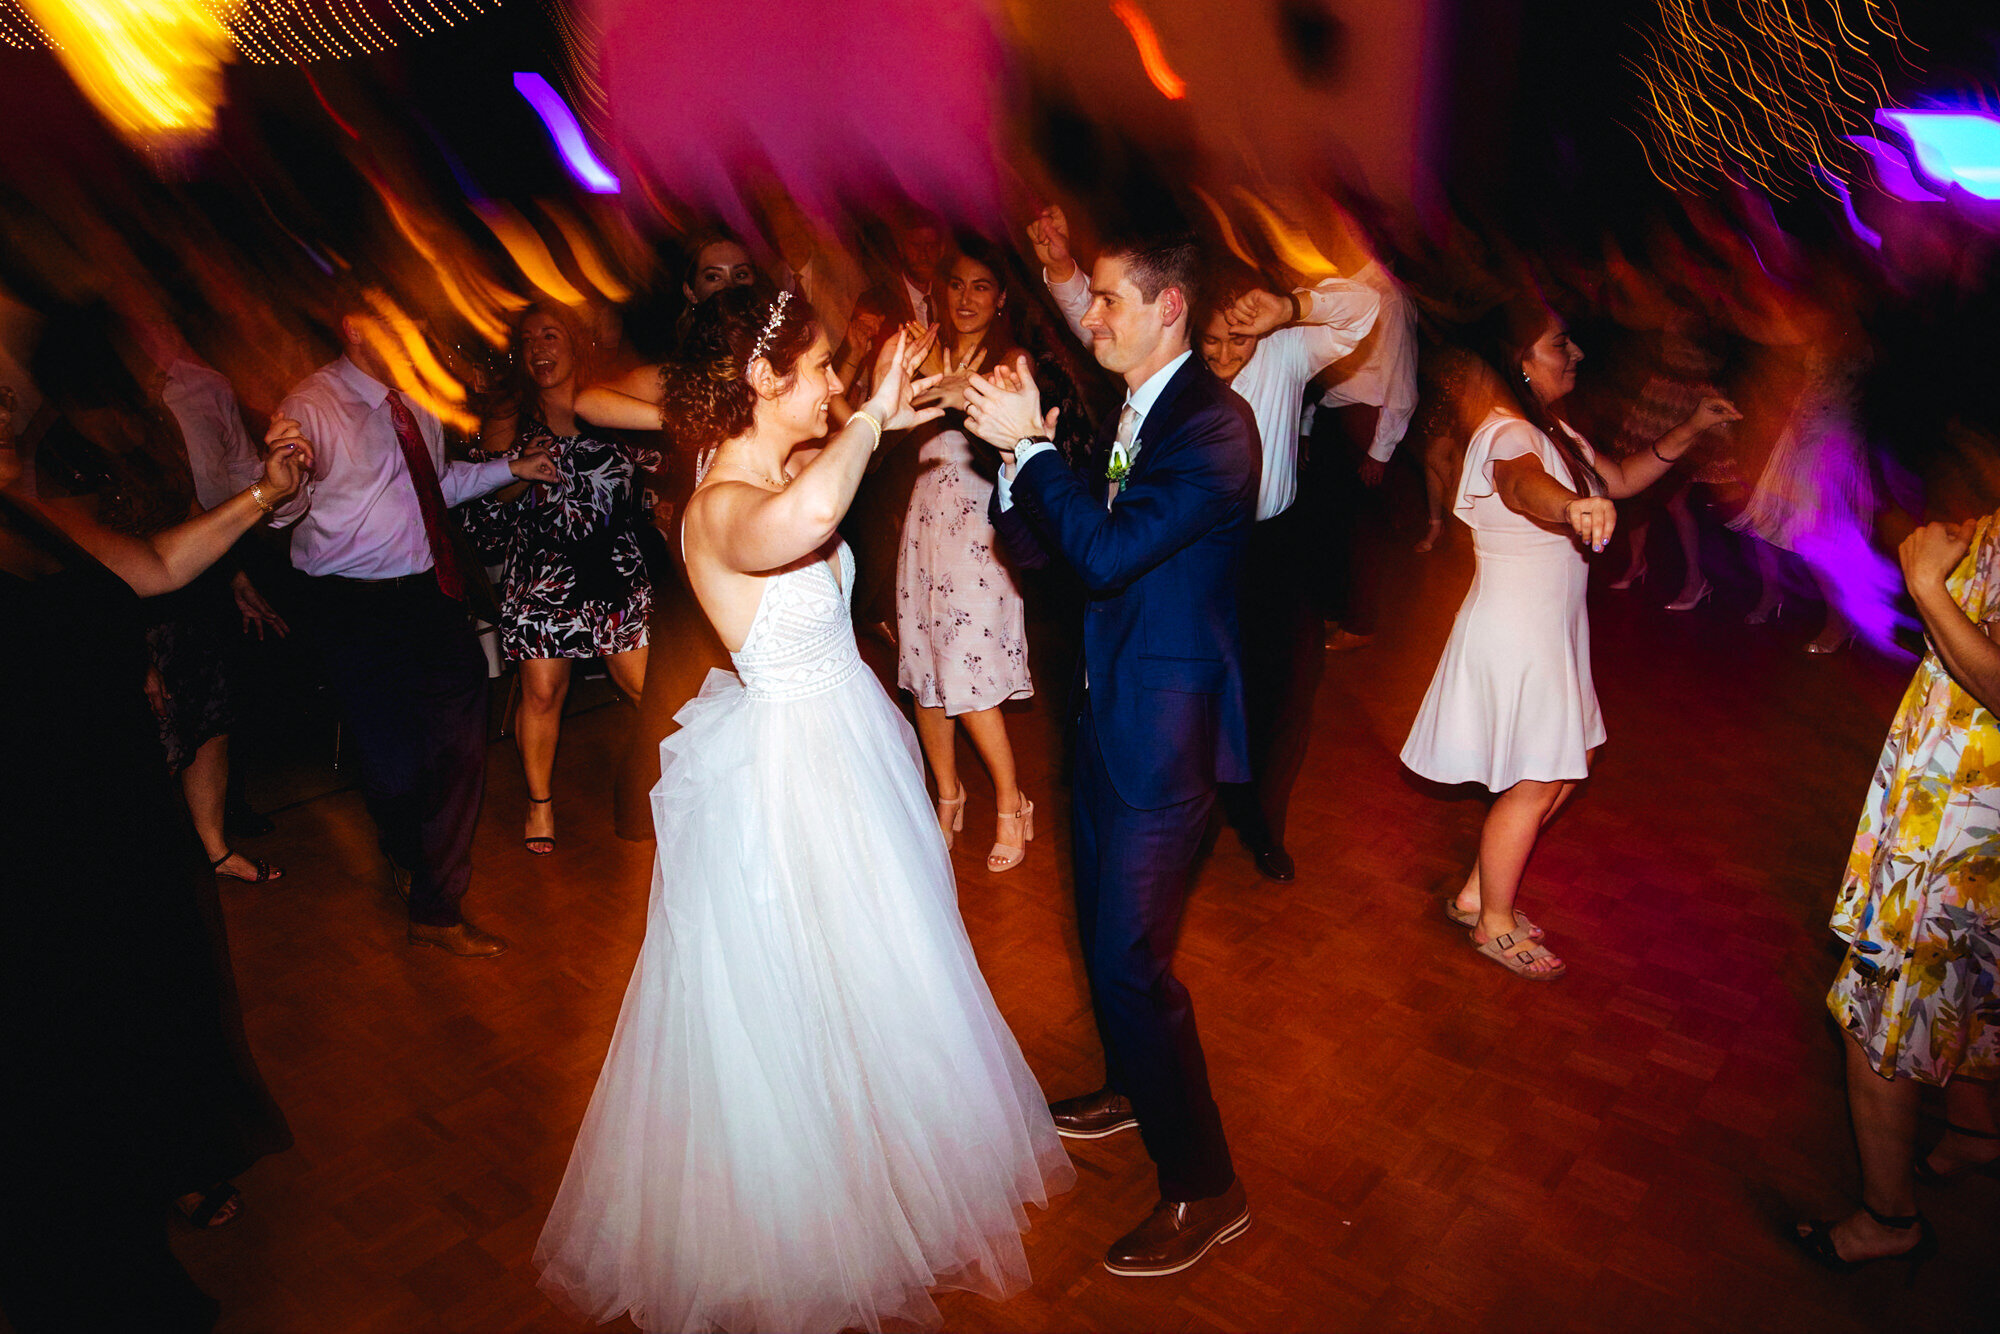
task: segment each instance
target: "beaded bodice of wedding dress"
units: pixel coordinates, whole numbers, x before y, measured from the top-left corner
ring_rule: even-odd
[[[769,577],[742,647],[730,656],[749,698],[768,700],[797,700],[839,687],[863,668],[854,637],[848,605],[853,591],[851,552],[842,540],[834,556]]]

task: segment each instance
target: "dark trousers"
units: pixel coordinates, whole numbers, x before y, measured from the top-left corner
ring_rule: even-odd
[[[1318,409],[1300,477],[1300,497],[1294,508],[1303,507],[1318,535],[1304,570],[1308,589],[1322,618],[1358,635],[1374,633],[1377,608],[1376,575],[1364,529],[1378,521],[1378,500],[1360,478],[1359,469],[1372,440],[1381,409],[1365,405],[1349,405],[1334,409]]]
[[[1157,1167],[1161,1197],[1177,1202],[1222,1194],[1236,1177],[1216,1105],[1212,1096],[1189,994],[1170,967],[1195,860],[1214,801],[1213,791],[1160,810],[1135,810],[1118,796],[1105,771],[1087,693],[1079,726],[1073,778],[1074,815],[1073,850],[1079,934],[1106,1064],[1106,1086],[1132,1100],[1146,1149]]]
[[[386,856],[410,875],[409,918],[415,925],[456,925],[471,876],[471,846],[485,779],[488,673],[464,605],[442,595],[430,574],[400,580],[375,582],[328,578],[306,579],[307,626],[331,687],[339,697],[359,768],[361,787]]]
[[[1310,558],[1315,529],[1303,505],[1295,503],[1279,515],[1254,525],[1242,561],[1239,611],[1252,781],[1219,785],[1219,797],[1228,820],[1252,850],[1284,845],[1290,796],[1302,766],[1310,736],[1313,707],[1325,664],[1320,618],[1298,573]]]

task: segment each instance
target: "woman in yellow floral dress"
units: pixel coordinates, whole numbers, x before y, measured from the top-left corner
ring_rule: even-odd
[[[1991,1165],[2000,1155],[1991,1095],[2000,1071],[2000,718],[2000,646],[1991,638],[2000,615],[2000,514],[1974,522],[1929,525],[1913,533],[1898,551],[1903,573],[1931,643],[1900,705],[1873,778],[1831,926],[1850,946],[1828,996],[1828,1007],[1846,1032],[1848,1101],[1862,1169],[1863,1207],[1838,1222],[1799,1224],[1798,1236],[1815,1258],[1839,1270],[1884,1257],[1919,1262],[1937,1249],[1935,1239],[1915,1204],[1915,1184]],[[1919,1084],[1944,1087],[1948,1133],[1920,1164],[1914,1152]]]

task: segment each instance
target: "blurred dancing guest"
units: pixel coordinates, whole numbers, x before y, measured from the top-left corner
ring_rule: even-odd
[[[217,1313],[169,1251],[163,1219],[171,1201],[196,1228],[228,1224],[242,1207],[231,1178],[292,1142],[245,1043],[213,876],[160,752],[157,725],[145,706],[147,600],[185,588],[297,486],[312,455],[289,420],[272,422],[270,455],[255,483],[182,521],[138,537],[97,523],[87,502],[27,498],[11,439],[12,389],[0,385],[0,634],[0,697],[10,704],[0,736],[0,799],[28,836],[10,850],[0,910],[0,1003],[7,1013],[6,1078],[0,1081],[0,1310],[19,1333],[209,1330]]]
[[[33,360],[37,379],[62,416],[43,437],[35,457],[39,495],[89,500],[95,521],[131,537],[148,538],[203,512],[202,490],[218,501],[238,493],[230,478],[252,479],[262,470],[254,455],[216,460],[207,450],[192,454],[181,422],[202,419],[210,411],[236,413],[234,396],[220,377],[164,374],[103,306],[59,313],[50,322]],[[145,682],[170,771],[178,780],[215,874],[258,884],[283,878],[282,869],[235,852],[228,842],[225,817],[229,770],[229,738],[236,716],[235,656],[240,624],[286,629],[239,568],[224,560],[181,589],[147,600],[149,666]]]
[[[1781,356],[1792,361],[1797,388],[1793,406],[1741,513],[1729,526],[1753,535],[1761,593],[1745,622],[1760,625],[1776,618],[1782,607],[1784,589],[1780,550],[1801,558],[1827,611],[1823,627],[1804,651],[1819,655],[1835,653],[1856,635],[1853,599],[1862,589],[1843,587],[1843,576],[1858,583],[1882,561],[1871,547],[1876,502],[1873,478],[1858,417],[1859,388],[1869,351],[1853,323],[1799,294],[1782,294],[1773,282],[1770,296],[1772,337]]]
[[[934,217],[909,208],[892,218],[890,229],[896,263],[895,272],[863,294],[855,307],[836,369],[845,383],[854,381],[861,367],[873,361],[883,343],[907,325],[928,326],[939,323],[944,305],[938,290],[946,233]],[[877,460],[862,485],[843,530],[856,548],[859,568],[855,603],[857,622],[881,640],[893,640],[892,623],[896,616],[896,574],[903,520],[921,468],[915,451],[899,450]]]
[[[1358,346],[1373,325],[1381,302],[1377,292],[1361,284],[1334,278],[1280,295],[1263,287],[1263,278],[1240,264],[1217,279],[1213,301],[1199,310],[1197,349],[1208,369],[1249,403],[1263,448],[1256,520],[1242,559],[1241,621],[1253,782],[1221,785],[1221,802],[1262,874],[1281,883],[1295,878],[1295,863],[1283,843],[1291,789],[1302,764],[1317,681],[1317,630],[1297,574],[1316,538],[1301,528],[1302,511],[1297,511],[1298,405],[1308,381]],[[1067,221],[1060,207],[1049,207],[1033,223],[1028,234],[1051,291],[1073,330],[1092,342],[1081,321],[1092,300],[1088,280],[1070,253]]]
[[[1195,358],[1190,340],[1199,296],[1200,253],[1191,236],[1109,246],[1095,264],[1084,323],[1099,363],[1124,379],[1128,392],[1113,435],[1101,439],[1083,474],[1070,469],[1050,438],[1057,413],[1046,414],[1024,363],[970,381],[968,420],[976,435],[1001,451],[1003,467],[995,494],[996,528],[1022,565],[1059,556],[1087,591],[1073,775],[1073,852],[1079,936],[1107,1066],[1103,1088],[1053,1104],[1058,1130],[1071,1138],[1099,1138],[1136,1126],[1156,1166],[1161,1200],[1145,1220],[1109,1248],[1104,1263],[1115,1274],[1153,1277],[1183,1270],[1248,1227],[1249,1214],[1212,1093],[1188,992],[1172,971],[1173,945],[1218,784],[1250,778],[1236,612],[1241,555],[1254,519],[1260,462],[1255,423],[1246,404]]]
[[[467,957],[491,956],[507,948],[504,941],[466,921],[460,908],[471,881],[471,842],[484,784],[488,681],[485,660],[472,631],[445,509],[491,492],[517,478],[553,484],[561,475],[544,451],[475,464],[446,459],[439,419],[391,385],[415,379],[408,366],[391,366],[401,347],[357,301],[339,321],[345,353],[295,386],[280,407],[316,445],[312,479],[275,512],[276,523],[295,526],[291,558],[304,576],[302,624],[322,659],[328,683],[339,697],[357,755],[362,789],[400,895],[407,886],[408,942]]]
[[[1900,703],[1871,783],[1831,924],[1848,949],[1826,1001],[1844,1031],[1849,1109],[1862,1173],[1861,1208],[1836,1221],[1799,1224],[1798,1239],[1817,1260],[1842,1270],[1876,1259],[1903,1259],[1913,1267],[1937,1252],[1937,1241],[1916,1203],[1915,1187],[2000,1164],[2000,1127],[1994,1119],[1994,1082],[2000,1075],[2000,805],[1991,757],[2000,752],[2000,648],[1990,638],[2000,611],[2000,514],[1968,524],[1928,524],[1906,539],[1898,552],[1905,580],[1928,635],[1928,650]],[[1920,1088],[1943,1087],[1947,1134],[1926,1156],[1917,1157],[1915,1137]]]
[[[915,698],[918,735],[937,786],[937,816],[948,848],[961,828],[967,796],[957,770],[956,737],[962,725],[994,782],[997,829],[986,867],[996,873],[1010,870],[1024,859],[1033,828],[1033,805],[1018,788],[1014,754],[1000,704],[1032,695],[1022,595],[997,547],[987,512],[993,489],[991,454],[976,454],[961,426],[965,382],[981,364],[998,364],[1019,347],[1010,324],[1006,261],[994,247],[973,235],[962,235],[946,266],[942,294],[944,320],[933,363],[941,379],[932,393],[948,415],[922,431],[916,451],[919,468],[904,521],[897,570],[898,685]]]
[[[1300,482],[1307,493],[1307,515],[1321,530],[1320,559],[1307,566],[1326,626],[1325,647],[1338,651],[1361,648],[1372,640],[1377,616],[1375,578],[1364,528],[1388,463],[1406,433],[1418,404],[1416,309],[1405,289],[1378,259],[1368,258],[1353,272],[1351,279],[1377,292],[1381,311],[1363,344],[1326,377],[1330,382],[1309,422],[1308,459]]]
[[[831,350],[808,302],[751,291],[726,292],[698,310],[664,387],[670,428],[704,460],[680,535],[690,578],[736,669],[714,674],[663,748],[663,777],[654,794],[658,845],[646,937],[596,1089],[535,1256],[544,1287],[601,1320],[628,1312],[643,1329],[879,1330],[887,1320],[939,1323],[928,1288],[946,1285],[1001,1298],[1027,1285],[1022,1207],[1075,1180],[1034,1080],[980,974],[958,913],[953,870],[931,814],[912,731],[860,660],[848,608],[856,570],[836,527],[884,433],[923,425],[942,409],[914,410],[911,371],[929,348],[898,336],[885,348],[871,398],[830,436]]]
[[[574,413],[577,390],[587,379],[589,343],[567,309],[546,301],[530,306],[515,322],[518,387],[512,415],[486,423],[481,437],[484,450],[509,458],[546,453],[560,479],[552,485],[513,484],[462,509],[467,532],[489,557],[505,559],[500,629],[503,652],[520,665],[521,703],[516,726],[529,802],[523,841],[528,851],[541,856],[555,850],[552,774],[573,660],[602,658],[617,688],[636,702],[645,677],[652,589],[639,539],[641,516],[636,478],[659,465],[658,451],[632,449],[604,432],[590,432]]]
[[[1449,917],[1468,928],[1478,951],[1521,977],[1545,982],[1563,976],[1566,965],[1539,942],[1540,931],[1514,908],[1521,879],[1541,829],[1585,778],[1605,733],[1592,680],[1585,592],[1588,554],[1604,549],[1616,525],[1615,499],[1631,495],[1661,478],[1704,431],[1740,415],[1728,401],[1711,397],[1643,452],[1619,461],[1598,455],[1563,419],[1563,401],[1574,388],[1582,353],[1555,312],[1536,301],[1514,303],[1492,315],[1477,345],[1490,373],[1484,392],[1493,405],[1469,443],[1452,509],[1473,531],[1475,575],[1400,758],[1413,772],[1442,784],[1480,782],[1496,795],[1482,828],[1477,861],[1462,888],[1445,905]]]

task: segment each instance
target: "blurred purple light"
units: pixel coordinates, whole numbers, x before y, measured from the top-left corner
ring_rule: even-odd
[[[1986,200],[2000,200],[2000,119],[1976,112],[1914,112],[1883,108],[1877,111],[1875,121],[1898,131],[1910,141],[1919,167],[1934,180],[1957,184],[1969,193]]]
[[[1868,227],[1860,219],[1854,207],[1850,191],[1840,179],[1826,172],[1817,172],[1821,179],[1837,196],[1851,229],[1859,240],[1873,249],[1881,250],[1883,238],[1881,234]]]
[[[1940,197],[1938,193],[1922,183],[1913,173],[1905,156],[1893,147],[1872,136],[1856,135],[1845,137],[1870,159],[1878,187],[1891,197],[1909,202],[1937,202]]]
[[[514,75],[514,86],[535,110],[548,130],[569,170],[586,190],[599,194],[615,194],[621,190],[621,183],[597,158],[590,148],[572,111],[544,77],[535,73],[519,72]]]

